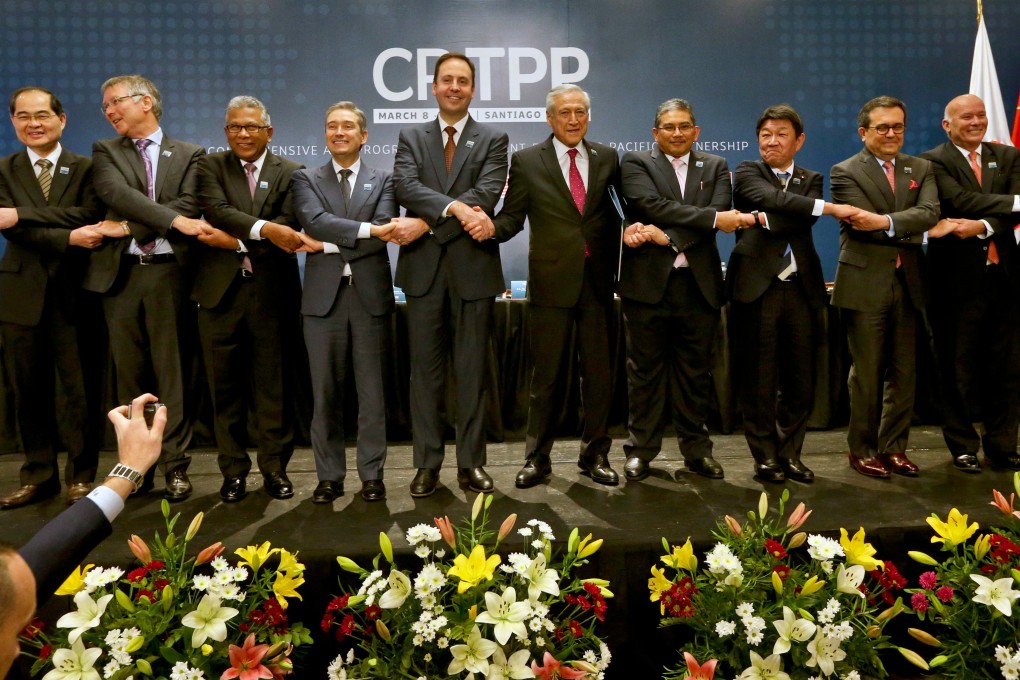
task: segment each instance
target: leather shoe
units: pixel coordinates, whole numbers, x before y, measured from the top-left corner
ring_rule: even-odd
[[[430,496],[435,492],[438,481],[438,471],[430,468],[419,468],[410,485],[410,495],[414,498],[422,498]]]
[[[990,467],[994,470],[999,471],[1016,471],[1020,470],[1020,456],[1014,453],[1006,454],[989,455],[986,450],[985,458]]]
[[[724,478],[724,471],[721,465],[711,456],[704,456],[706,457],[685,461],[685,467],[692,472],[710,479],[720,479]]]
[[[21,507],[44,499],[58,494],[60,490],[60,483],[48,483],[39,485],[30,484],[22,486],[10,493],[0,498],[0,509],[11,509]]]
[[[227,503],[237,502],[244,498],[247,494],[245,477],[225,477],[222,485],[219,491],[220,498]]]
[[[591,456],[581,455],[578,460],[578,466],[581,470],[581,474],[589,477],[594,481],[600,484],[614,486],[619,483],[619,478],[617,472],[611,468],[607,454],[602,451]]]
[[[649,473],[649,462],[636,456],[628,457],[624,467],[625,477],[628,481],[639,481],[648,477]]]
[[[284,471],[274,471],[264,475],[264,488],[270,496],[276,499],[282,500],[291,498],[294,494],[292,484]]]
[[[756,479],[766,482],[781,483],[785,481],[785,474],[778,461],[774,456],[770,456],[756,462],[754,467]]]
[[[332,503],[334,499],[344,495],[343,481],[323,480],[319,482],[312,495],[312,502],[318,504]]]
[[[904,476],[914,477],[918,476],[918,466],[911,461],[909,459],[905,453],[891,453],[882,455],[879,457],[882,462],[891,472]]]
[[[363,482],[360,494],[362,498],[367,502],[371,502],[384,500],[386,496],[385,484],[380,478],[379,480],[368,480]]]
[[[804,483],[809,483],[813,482],[815,476],[812,470],[805,465],[799,458],[795,459],[780,459],[779,463],[787,479]]]
[[[864,459],[858,457],[852,453],[848,454],[850,467],[862,475],[878,478],[889,478],[890,474],[889,469],[884,465],[880,459],[876,457]]]
[[[956,468],[964,472],[971,473],[981,473],[981,466],[976,454],[962,454],[953,456],[953,463]]]
[[[165,477],[165,481],[164,498],[171,502],[176,502],[185,500],[191,495],[193,488],[185,468],[177,468],[167,473]]]
[[[534,456],[528,458],[525,464],[516,476],[515,484],[517,488],[529,488],[538,484],[551,476],[551,460],[546,456]]]
[[[491,493],[493,490],[493,482],[490,476],[481,466],[472,468],[459,468],[457,474],[458,483],[461,487],[469,489],[478,493]]]
[[[92,484],[88,482],[80,482],[69,485],[67,492],[67,504],[70,505],[86,497],[92,490]]]

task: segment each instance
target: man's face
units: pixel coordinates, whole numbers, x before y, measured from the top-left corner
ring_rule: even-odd
[[[558,95],[554,99],[551,111],[547,112],[547,121],[555,137],[566,146],[571,147],[577,146],[585,136],[588,128],[589,120],[589,112],[582,93],[574,91],[569,91]]]
[[[247,162],[254,161],[261,157],[272,138],[273,128],[264,125],[260,111],[255,108],[247,107],[229,110],[227,114],[225,129],[229,146],[240,159]],[[247,128],[256,129],[252,133]]]
[[[987,119],[985,106],[981,99],[972,95],[966,95],[954,99],[947,107],[948,119],[941,122],[952,142],[959,147],[969,150],[974,150],[978,148],[987,130]]]
[[[796,154],[801,148],[805,139],[804,132],[797,136],[793,124],[788,120],[771,119],[765,121],[758,132],[758,141],[760,154],[764,162],[771,167],[784,170],[790,167]]]
[[[150,96],[146,95],[129,96],[130,92],[127,85],[122,82],[108,87],[104,92],[102,103],[103,110],[107,119],[119,135],[135,139],[146,137],[157,129],[158,121],[152,111],[152,101]]]
[[[66,123],[66,116],[62,114],[57,116],[52,109],[49,95],[40,91],[32,90],[20,94],[15,101],[14,112],[11,119],[16,135],[20,142],[40,155],[45,156],[55,149]]]
[[[661,116],[657,127],[653,129],[653,135],[660,149],[664,153],[674,157],[681,157],[689,153],[700,132],[700,127],[695,125],[690,112],[675,109],[664,112]]]
[[[904,111],[898,107],[878,107],[870,111],[870,120],[868,128],[859,128],[859,133],[862,137],[866,148],[877,158],[881,160],[892,160],[902,147],[904,140],[905,116]]]
[[[6,677],[14,661],[20,653],[20,646],[18,635],[30,621],[35,612],[36,605],[35,598],[36,585],[34,576],[22,557],[15,553],[2,559],[6,564],[0,568],[6,568],[14,587],[14,599],[11,607],[0,620],[0,680]]]
[[[432,91],[438,103],[442,117],[451,122],[456,122],[465,116],[473,96],[474,86],[471,70],[468,64],[458,58],[451,58],[441,64],[434,80]]]
[[[368,133],[360,128],[358,117],[354,111],[343,109],[337,109],[330,113],[326,121],[325,130],[326,145],[334,159],[341,165],[348,166],[354,163],[358,158],[362,145],[368,140]]]

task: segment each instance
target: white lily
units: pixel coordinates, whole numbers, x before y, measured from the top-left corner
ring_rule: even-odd
[[[411,582],[408,576],[395,569],[390,572],[388,579],[389,588],[380,598],[378,602],[378,606],[383,609],[395,609],[400,607],[405,601],[410,594],[412,590]]]
[[[865,568],[861,565],[853,565],[848,567],[841,564],[837,574],[837,590],[844,593],[858,596],[864,598],[864,594],[859,588],[865,576]]]
[[[786,653],[791,649],[793,641],[804,642],[811,638],[816,633],[816,624],[806,619],[798,619],[793,611],[789,607],[783,606],[783,621],[773,621],[773,625],[777,630],[779,637],[774,645],[773,654],[778,655]]]
[[[1013,601],[1020,597],[1020,591],[1014,591],[1012,587],[1013,579],[1009,577],[999,579],[994,581],[984,576],[976,574],[970,574],[970,578],[979,585],[975,592],[974,601],[993,607],[1006,616],[1011,616],[1011,606]]]
[[[528,636],[527,629],[524,621],[531,616],[532,609],[529,602],[516,602],[516,590],[512,587],[508,587],[501,596],[489,591],[484,594],[487,611],[478,614],[475,622],[494,625],[494,634],[496,639],[501,645],[506,644],[512,634],[516,635],[519,639],[526,640]]]
[[[807,650],[812,656],[806,661],[806,665],[813,668],[817,665],[825,676],[831,675],[834,671],[834,663],[846,658],[846,652],[840,648],[840,642],[837,638],[827,637],[820,628],[816,636],[807,646]]]
[[[80,639],[76,638],[70,649],[62,648],[55,651],[52,659],[54,666],[41,680],[100,680],[101,676],[93,666],[103,652],[99,647],[86,649]]]
[[[522,575],[524,579],[528,581],[528,595],[530,600],[536,601],[543,592],[555,597],[561,593],[558,584],[559,575],[556,570],[548,568],[545,553],[539,553],[531,562]]]
[[[220,598],[210,595],[204,595],[197,608],[183,617],[181,621],[183,625],[194,629],[192,640],[192,648],[199,648],[209,639],[220,642],[226,639],[227,633],[226,622],[238,614],[238,610],[230,607],[222,607]]]
[[[502,649],[497,647],[493,655],[489,670],[488,680],[531,680],[536,676],[528,664],[530,660],[530,652],[526,649],[516,651],[507,659]]]
[[[96,627],[105,611],[109,602],[113,597],[112,593],[105,595],[94,601],[87,591],[78,591],[74,598],[75,605],[79,607],[77,611],[65,614],[56,622],[56,627],[73,629],[68,635],[68,641],[72,643],[76,642],[84,631]]]
[[[786,673],[782,671],[782,661],[780,656],[775,654],[763,659],[760,655],[750,650],[751,666],[742,671],[736,680],[790,680],[790,676]]]
[[[449,648],[453,658],[447,670],[447,675],[455,675],[465,670],[471,673],[479,673],[486,677],[490,666],[488,660],[494,653],[498,646],[495,642],[482,638],[479,627],[474,625],[465,644],[454,645]]]

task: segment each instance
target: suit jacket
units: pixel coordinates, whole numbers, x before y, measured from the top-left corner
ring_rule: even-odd
[[[1006,270],[1015,287],[1020,286],[1020,263],[1017,259],[1013,227],[1019,219],[1012,211],[1014,196],[1020,192],[1020,151],[1013,147],[991,143],[982,143],[982,181],[979,185],[968,161],[952,143],[948,142],[924,153],[921,157],[932,161],[939,192],[941,215],[948,218],[985,219],[991,225],[1000,263]],[[989,240],[974,238],[960,239],[951,235],[929,241],[927,255],[928,263],[938,274],[935,280],[951,282],[946,291],[959,299],[967,299],[973,294],[986,272]]]
[[[103,208],[93,188],[91,160],[63,149],[52,172],[53,176],[49,198],[45,199],[26,150],[0,159],[0,206],[18,208],[18,225],[0,232],[8,242],[0,264],[0,320],[34,327],[40,322],[48,286],[58,286],[60,291],[58,298],[69,312],[75,309],[75,302],[88,256],[86,249],[68,246],[69,231],[99,221]]]
[[[296,223],[292,210],[290,189],[292,173],[304,166],[268,152],[259,177],[254,197],[250,193],[247,176],[237,155],[229,150],[215,154],[199,156],[197,173],[198,200],[206,221],[244,242],[254,270],[260,276],[277,276],[279,285],[291,285],[300,290],[299,274],[295,255],[287,253],[266,240],[249,240],[251,228],[260,219],[290,226]],[[216,308],[241,268],[244,255],[233,251],[196,244],[198,266],[191,298],[205,308]]]
[[[894,197],[884,171],[870,152],[865,150],[834,166],[830,172],[833,202],[847,204],[873,212],[892,216],[895,236],[891,237],[884,231],[856,231],[847,223],[840,223],[840,251],[832,302],[835,306],[858,311],[877,311],[888,304],[896,271],[897,256],[901,259],[902,272],[911,302],[916,309],[924,309],[925,295],[920,258],[922,234],[936,224],[939,218],[938,191],[931,161],[899,153],[896,158],[894,176],[896,191]]]
[[[505,286],[497,241],[477,242],[466,234],[457,218],[441,216],[446,206],[456,199],[470,206],[479,206],[491,216],[502,194],[507,175],[508,135],[469,117],[457,146],[450,174],[446,173],[443,134],[438,120],[404,128],[400,132],[393,170],[393,182],[397,203],[406,208],[408,216],[422,218],[431,228],[431,232],[400,248],[395,281],[408,295],[422,296],[430,289],[443,254],[452,260],[453,287],[462,300],[475,300],[494,296],[503,291]]]
[[[331,309],[339,291],[344,261],[350,264],[355,291],[367,311],[374,316],[386,315],[394,309],[394,299],[386,243],[378,238],[358,239],[357,235],[362,223],[385,224],[399,214],[390,173],[373,169],[362,162],[347,208],[332,161],[316,169],[298,170],[293,177],[293,202],[298,221],[308,234],[321,241],[336,244],[341,254],[312,253],[307,256],[301,313],[312,316],[325,316]]]
[[[197,160],[204,152],[203,147],[164,136],[160,148],[155,180],[155,202],[147,198],[145,167],[132,140],[125,137],[96,141],[93,146],[94,182],[96,191],[108,210],[105,218],[116,221],[127,220],[132,237],[140,242],[161,236],[168,241],[182,268],[189,269],[189,247],[195,239],[169,227],[178,214],[196,219],[201,213],[196,196]],[[127,252],[131,238],[125,237],[106,241],[91,253],[90,261],[83,285],[88,290],[104,293],[114,287],[120,267],[120,257]]]
[[[744,161],[739,164],[734,175],[733,199],[734,207],[743,212],[758,210],[766,214],[769,228],[755,227],[737,232],[737,239],[727,272],[726,283],[729,299],[747,303],[758,299],[784,270],[786,247],[790,245],[797,267],[799,284],[803,287],[809,304],[815,308],[824,306],[826,298],[822,268],[813,242],[812,229],[818,219],[812,213],[816,199],[823,198],[823,175],[795,165],[785,191],[772,169],[762,161]]]
[[[623,297],[650,304],[659,303],[662,299],[678,252],[684,252],[702,296],[713,308],[720,308],[724,301],[721,262],[716,243],[715,218],[717,211],[730,210],[732,189],[726,160],[722,157],[691,150],[685,189],[681,194],[675,171],[668,158],[657,146],[648,152],[630,152],[624,155],[621,166],[623,194],[628,204],[628,216],[637,221],[657,226],[667,234],[673,247],[667,248],[649,242],[637,248],[624,247],[619,294]]]
[[[614,288],[620,241],[620,218],[609,199],[608,188],[619,184],[619,161],[616,151],[606,145],[584,141],[589,163],[586,200],[583,214],[578,211],[562,172],[551,136],[542,143],[516,152],[513,157],[507,194],[502,208],[494,220],[497,242],[507,241],[522,230],[526,219],[530,225],[528,299],[539,306],[572,307],[577,303],[582,289],[587,247],[593,275],[592,280],[596,295],[606,302],[611,301]]]

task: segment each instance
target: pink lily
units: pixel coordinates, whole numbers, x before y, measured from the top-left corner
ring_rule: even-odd
[[[735,536],[742,536],[742,528],[740,524],[736,519],[729,515],[725,515],[725,522],[727,526],[731,533]]]
[[[701,666],[692,654],[684,651],[684,656],[688,670],[688,676],[690,680],[713,680],[715,668],[718,661],[717,659],[711,659]]]
[[[788,519],[787,524],[790,531],[795,531],[802,526],[807,519],[812,514],[813,510],[807,510],[805,504],[801,501],[791,513]]]
[[[531,669],[538,680],[555,680],[559,679],[568,680],[583,680],[588,674],[586,671],[576,670],[568,666],[564,666],[546,650],[543,660],[543,666],[538,666],[537,662],[532,661],[531,665]]]
[[[1014,516],[1020,519],[1020,511],[1014,510],[1015,494],[1011,493],[1008,502],[1004,495],[997,490],[993,489],[992,491],[994,500],[990,504],[994,506],[1005,514]]]
[[[235,678],[242,680],[269,680],[274,677],[273,672],[265,666],[261,662],[269,648],[267,644],[255,645],[255,634],[249,634],[245,640],[243,646],[229,645],[228,653],[231,667],[224,671],[219,680],[228,680]]]
[[[152,561],[151,551],[143,539],[133,533],[128,541],[129,548],[136,558],[143,564],[147,564]]]
[[[443,518],[434,517],[434,522],[441,533],[442,537],[452,550],[456,548],[456,539],[454,530],[448,516],[444,516]]]
[[[224,548],[222,542],[217,542],[200,551],[196,559],[196,566],[205,564],[210,562],[221,554]]]

